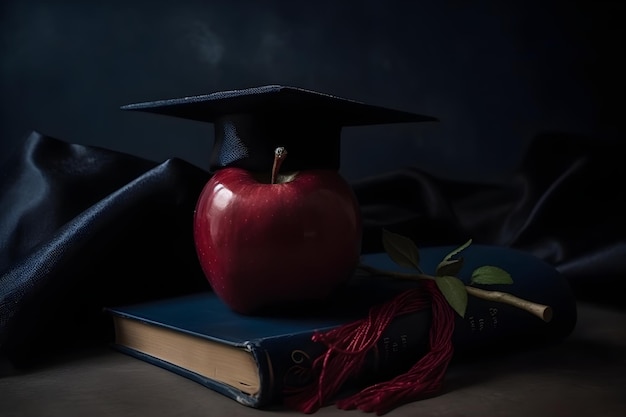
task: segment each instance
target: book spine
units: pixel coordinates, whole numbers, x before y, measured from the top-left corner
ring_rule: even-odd
[[[312,340],[313,333],[307,332],[286,337],[268,338],[250,344],[250,348],[259,364],[262,391],[258,394],[258,407],[282,402],[284,397],[297,392],[313,382],[313,361],[325,352],[326,348],[323,344]],[[423,355],[427,348],[431,317],[430,309],[397,318],[392,322],[375,347],[367,356],[364,367],[358,377],[358,385],[365,384],[392,377],[396,374],[405,371]]]

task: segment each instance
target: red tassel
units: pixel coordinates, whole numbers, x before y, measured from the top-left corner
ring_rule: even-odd
[[[373,385],[350,397],[337,402],[338,408],[346,410],[357,408],[366,412],[374,412],[378,415],[385,414],[401,404],[436,394],[441,389],[447,368],[453,356],[452,336],[454,328],[454,312],[434,283],[429,288],[432,298],[432,314],[433,320],[429,335],[429,352],[424,356],[407,372],[394,378],[389,381]]]
[[[405,291],[387,303],[371,308],[367,318],[340,327],[324,333],[316,333],[312,340],[324,343],[328,348],[325,354],[317,358],[313,364],[313,370],[317,377],[316,381],[301,392],[286,398],[285,404],[289,407],[308,414],[313,413],[330,402],[348,379],[357,375],[363,366],[367,353],[375,346],[390,323],[396,317],[431,307],[433,320],[429,334],[430,351],[417,362],[408,372],[389,381],[373,385],[354,395],[338,402],[337,406],[342,409],[352,409],[356,408],[381,415],[401,404],[425,396],[432,395],[440,389],[453,352],[451,339],[454,326],[454,313],[433,281],[425,281],[423,286]]]

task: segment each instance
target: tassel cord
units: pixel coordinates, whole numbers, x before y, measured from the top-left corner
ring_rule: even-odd
[[[373,385],[352,396],[337,402],[337,407],[345,410],[357,408],[366,412],[374,412],[378,415],[385,414],[403,403],[436,394],[441,389],[447,368],[453,354],[453,350],[451,341],[454,328],[454,313],[443,296],[438,290],[431,287],[433,316],[433,324],[429,333],[430,351],[423,357],[407,372],[388,381]]]
[[[402,292],[389,302],[371,308],[367,318],[323,333],[316,333],[312,339],[324,343],[327,347],[326,353],[314,360],[313,370],[317,377],[316,381],[302,391],[286,398],[286,405],[306,413],[312,413],[330,402],[333,396],[337,394],[347,380],[357,375],[363,367],[367,353],[375,346],[393,319],[399,316],[427,308],[434,304],[434,294],[438,294],[443,301],[448,313],[452,311],[434,283],[423,283],[425,285]],[[390,381],[367,388],[357,395],[338,403],[339,408],[353,408],[357,406],[364,411],[381,410],[389,408],[389,404],[408,396],[414,396],[415,384],[418,391],[429,394],[436,391],[440,384],[423,384],[414,377],[442,380],[448,362],[447,355],[440,355],[436,347],[445,342],[446,338],[451,338],[451,334],[442,334],[433,331],[434,322],[430,332],[430,341],[431,351],[412,368],[426,368],[422,375],[410,375],[408,380],[397,377]],[[445,362],[443,369],[438,365],[437,358]],[[433,311],[433,319],[440,313],[438,309]],[[445,313],[441,318],[448,321]],[[449,321],[453,323],[454,317]]]

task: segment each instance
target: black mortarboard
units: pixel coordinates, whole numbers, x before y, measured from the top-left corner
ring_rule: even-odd
[[[413,122],[436,121],[435,118],[373,105],[299,88],[276,85],[269,85],[255,88],[218,92],[210,94],[124,105],[121,109],[149,112],[199,121],[215,123],[214,145],[209,165],[212,171],[228,166],[235,166],[254,171],[269,171],[273,163],[275,149],[280,146],[285,147],[289,154],[282,167],[286,171],[323,168],[338,169],[340,158],[340,135],[342,126],[353,126]]]

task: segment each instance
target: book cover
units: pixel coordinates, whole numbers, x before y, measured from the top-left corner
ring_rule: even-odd
[[[404,289],[418,285],[414,282],[399,281],[359,275],[324,306],[297,314],[262,316],[245,316],[232,312],[212,291],[128,306],[111,307],[106,310],[115,320],[116,340],[113,346],[123,352],[191,379],[244,405],[258,408],[280,403],[286,393],[311,382],[310,368],[313,360],[324,352],[324,346],[311,340],[312,334],[363,318],[371,306],[387,301]],[[573,330],[576,320],[576,303],[568,284],[553,267],[528,254],[510,249],[477,245],[464,251],[465,264],[460,279],[481,265],[494,265],[509,271],[515,283],[509,285],[488,286],[539,303],[549,305],[553,311],[553,319],[547,323],[525,311],[505,304],[470,297],[465,318],[457,316],[453,340],[456,354],[471,354],[487,347],[500,350],[531,344],[543,344],[560,340]],[[358,382],[367,383],[401,373],[417,361],[426,349],[431,318],[429,309],[396,318],[368,358],[367,365]],[[438,263],[452,248],[443,247],[421,249],[421,265],[424,272],[434,271]],[[363,264],[379,269],[393,271],[407,271],[397,265],[385,254],[369,254],[362,257]]]

